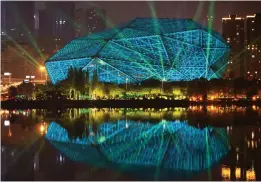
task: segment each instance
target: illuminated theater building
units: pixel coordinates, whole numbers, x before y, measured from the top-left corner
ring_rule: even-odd
[[[206,28],[190,19],[164,19],[142,18],[137,18],[128,23],[112,29],[108,29],[102,32],[96,33],[73,40],[44,62],[53,85],[67,78],[68,71],[71,67],[90,71],[90,78],[96,70],[100,82],[108,82],[118,84],[126,83],[126,80],[131,83],[137,83],[147,79],[157,79],[163,81],[170,81],[191,80],[199,78],[204,78],[209,79],[222,77],[226,69],[227,60],[229,55],[229,46],[220,34]]]

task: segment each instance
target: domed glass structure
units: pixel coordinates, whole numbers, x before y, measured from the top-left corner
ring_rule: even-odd
[[[167,81],[194,80],[192,79],[203,78],[209,79],[221,77],[225,70],[230,48],[223,38],[219,33],[207,29],[190,19],[165,19],[143,18],[137,18],[122,26],[73,40],[44,62],[51,80],[54,84],[66,78],[70,67],[82,69],[89,72],[91,77],[95,71],[97,71],[100,82],[109,82],[119,84],[125,83],[127,78],[130,83],[140,82],[150,78]]]

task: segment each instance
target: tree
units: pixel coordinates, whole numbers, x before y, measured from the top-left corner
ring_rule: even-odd
[[[98,77],[98,73],[97,69],[96,69],[93,74],[92,83],[92,88],[94,88],[98,85],[99,81]]]
[[[17,96],[18,92],[18,89],[16,87],[12,86],[10,88],[9,86],[8,93],[9,98],[11,98]]]
[[[31,83],[23,83],[18,86],[19,93],[20,93],[28,98],[31,98],[33,94],[34,89],[34,85]]]

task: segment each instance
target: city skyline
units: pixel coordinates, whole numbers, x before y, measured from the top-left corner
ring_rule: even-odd
[[[116,25],[120,24],[125,23],[137,17],[152,17],[155,15],[159,18],[193,18],[196,14],[197,10],[199,13],[197,17],[199,22],[203,24],[206,24],[208,14],[208,10],[211,3],[207,1],[203,1],[199,2],[195,1],[186,2],[182,1],[155,1],[154,5],[148,1],[135,1],[135,3],[126,1],[111,1],[83,2],[85,1],[77,2],[75,6],[77,8],[97,6],[106,11],[106,14],[112,25]],[[257,13],[261,13],[260,6],[261,8],[261,2],[253,1],[241,2],[229,1],[223,2],[219,1],[214,3],[214,12],[213,29],[221,33],[222,29],[222,17],[227,16],[230,14],[235,14],[241,16],[245,16],[249,14]],[[35,9],[44,9],[44,2],[36,2]],[[151,11],[154,9],[155,12]]]

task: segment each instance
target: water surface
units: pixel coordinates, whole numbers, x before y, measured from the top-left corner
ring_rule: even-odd
[[[187,108],[171,108],[157,109],[151,108],[147,109],[139,108],[114,109],[110,108],[98,109],[74,109],[49,111],[45,110],[23,110],[1,111],[2,139],[2,169],[2,180],[260,180],[261,168],[260,146],[261,130],[261,108],[256,106],[248,107],[240,107],[194,106]]]

